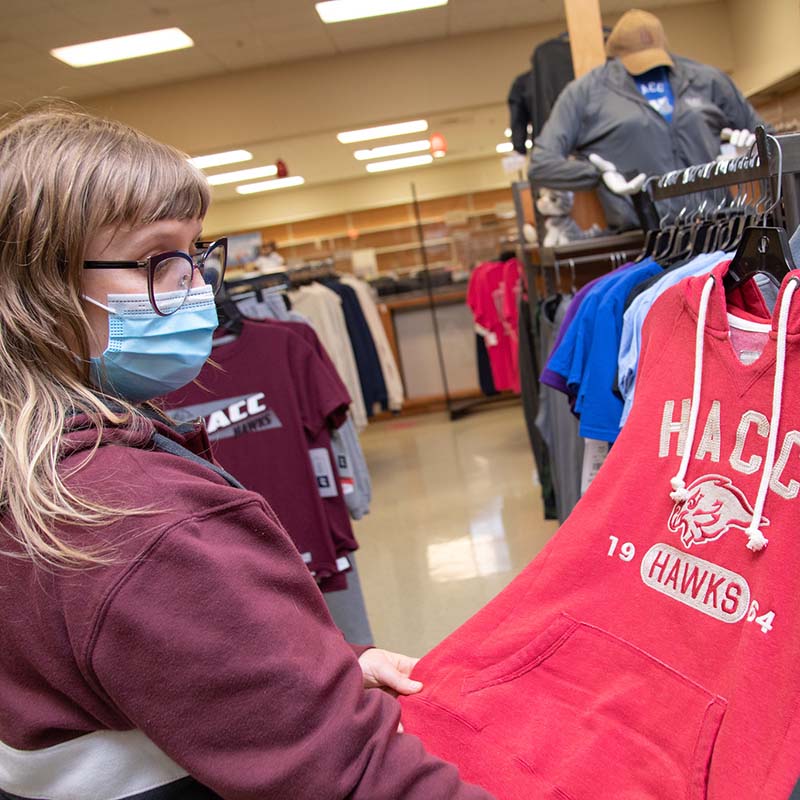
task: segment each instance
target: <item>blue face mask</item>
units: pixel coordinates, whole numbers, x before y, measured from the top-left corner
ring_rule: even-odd
[[[162,396],[189,383],[198,375],[211,352],[213,333],[219,323],[211,286],[204,286],[190,291],[181,308],[168,316],[160,316],[155,313],[146,294],[109,294],[106,306],[86,296],[87,301],[107,311],[109,315],[109,336],[108,345],[102,356],[91,358],[91,374],[94,385],[105,393],[136,403]],[[159,307],[168,306],[171,294],[159,294]],[[176,305],[184,296],[184,292],[175,292]]]

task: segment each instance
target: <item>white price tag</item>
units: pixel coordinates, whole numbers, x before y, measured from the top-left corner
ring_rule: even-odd
[[[338,488],[331,461],[327,448],[312,448],[309,452],[320,495],[322,498],[334,497],[338,495]]]
[[[585,493],[601,468],[609,452],[609,443],[603,441],[591,439],[585,439],[581,484],[581,496]]]

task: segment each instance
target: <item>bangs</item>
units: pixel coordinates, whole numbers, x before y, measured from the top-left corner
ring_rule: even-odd
[[[129,225],[133,227],[167,219],[184,220],[204,217],[210,203],[210,189],[204,174],[187,160],[177,149],[157,142],[137,132],[131,131],[132,135],[116,147],[101,171],[105,173],[100,189],[103,206],[106,210],[101,223],[107,225]]]

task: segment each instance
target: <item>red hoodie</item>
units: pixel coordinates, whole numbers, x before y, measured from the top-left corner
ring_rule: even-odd
[[[751,284],[726,296],[721,284],[726,264],[716,268],[711,284],[703,277],[688,279],[664,293],[646,320],[634,409],[597,478],[572,514],[544,550],[505,591],[421,661],[414,675],[426,683],[422,694],[402,700],[405,730],[417,733],[432,751],[460,765],[464,776],[507,800],[563,800],[632,799],[786,800],[800,771],[800,617],[798,521],[800,482],[800,296],[792,298],[800,270],[785,279],[773,321]]]
[[[140,435],[121,428],[104,430],[103,445],[90,456],[96,433],[83,418],[74,418],[62,466],[75,493],[110,505],[157,509],[151,516],[129,516],[100,529],[57,531],[79,548],[101,540],[115,548],[115,564],[76,571],[45,571],[22,558],[0,557],[0,796],[70,800],[229,798],[233,800],[323,798],[482,800],[490,795],[460,782],[456,769],[426,754],[417,738],[396,733],[400,706],[384,692],[362,689],[362,674],[352,649],[342,640],[302,559],[261,496],[232,486],[208,465],[153,448],[154,430],[200,455],[209,452],[204,429],[188,426],[179,434],[158,422]]]

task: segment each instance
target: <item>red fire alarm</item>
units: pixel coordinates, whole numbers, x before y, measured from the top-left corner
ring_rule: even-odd
[[[447,149],[447,143],[445,137],[439,133],[433,133],[430,137],[430,146],[432,154],[435,158],[439,158],[445,156]]]
[[[276,174],[278,178],[286,178],[289,174],[288,169],[285,162],[280,158],[276,160],[275,165],[277,170]]]

